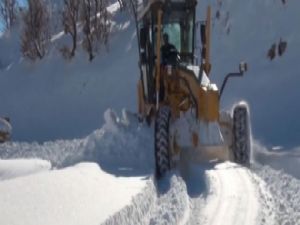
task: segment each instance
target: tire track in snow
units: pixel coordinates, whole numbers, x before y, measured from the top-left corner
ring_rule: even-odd
[[[228,224],[241,224],[250,225],[257,224],[260,212],[259,196],[257,184],[253,180],[251,173],[248,169],[233,163],[227,162],[218,164],[213,168],[205,171],[205,177],[207,184],[207,197],[204,199],[202,194],[197,198],[191,198],[192,206],[193,209],[188,224],[210,224],[208,225],[221,224],[225,225]],[[196,211],[200,210],[200,212]]]
[[[149,224],[153,225],[160,224],[205,224],[210,225],[221,224],[225,225],[240,224],[250,225],[263,224],[276,224],[274,220],[274,214],[270,214],[274,206],[269,198],[273,198],[271,194],[265,187],[265,182],[249,169],[230,162],[217,164],[212,168],[201,165],[196,171],[193,166],[192,173],[189,181],[187,178],[172,172],[157,183],[151,178],[145,191],[134,198],[132,204],[127,206],[118,213],[112,216],[105,224]],[[200,184],[206,186],[197,192],[195,189]],[[199,171],[203,173],[199,175]]]

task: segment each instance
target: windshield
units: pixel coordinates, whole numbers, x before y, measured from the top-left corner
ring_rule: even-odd
[[[162,33],[167,33],[169,37],[169,42],[175,46],[177,50],[182,56],[187,56],[188,54],[191,58],[192,57],[193,51],[193,31],[194,15],[191,11],[173,10],[174,11],[169,10],[171,11],[166,11],[163,16],[163,28]]]

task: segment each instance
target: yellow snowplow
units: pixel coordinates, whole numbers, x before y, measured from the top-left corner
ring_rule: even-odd
[[[179,161],[183,154],[191,160],[198,161],[215,159],[224,160],[231,160],[246,165],[250,163],[250,134],[249,111],[246,103],[237,104],[230,113],[220,111],[220,99],[228,78],[235,76],[242,76],[247,69],[247,63],[240,63],[240,72],[227,74],[220,92],[215,83],[211,83],[209,76],[211,69],[209,50],[210,44],[211,9],[207,8],[206,20],[199,23],[195,21],[197,0],[150,0],[136,12],[136,20],[140,62],[140,78],[138,84],[138,110],[140,117],[150,123],[155,123],[155,146],[156,174],[158,178],[162,176]],[[201,49],[197,58],[197,47],[201,43]]]

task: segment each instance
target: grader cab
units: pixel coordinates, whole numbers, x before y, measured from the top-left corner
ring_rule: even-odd
[[[155,123],[155,146],[156,174],[159,179],[183,157],[187,157],[192,161],[200,161],[213,159],[230,160],[246,165],[250,164],[250,134],[249,113],[247,105],[243,103],[235,105],[232,113],[220,112],[220,92],[215,84],[210,81],[209,76],[211,71],[210,56],[210,25],[211,11],[209,6],[207,10],[206,20],[200,23],[196,23],[196,0],[150,0],[136,13],[140,63],[140,79],[138,83],[138,107],[139,115],[149,123]],[[222,93],[229,77],[234,76],[242,76],[247,69],[246,63],[240,63],[240,72],[228,74],[222,86]],[[201,50],[196,48],[201,44]]]

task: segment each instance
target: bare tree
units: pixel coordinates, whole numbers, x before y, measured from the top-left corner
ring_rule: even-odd
[[[5,29],[9,30],[15,23],[17,18],[17,4],[16,0],[0,0],[0,15],[2,18],[3,24],[4,22]]]
[[[82,4],[80,17],[83,24],[83,31],[84,35],[83,44],[83,48],[88,52],[89,56],[89,60],[92,61],[95,56],[95,54],[102,45],[107,46],[110,30],[110,26],[108,12],[106,8],[107,4],[106,0],[84,0]]]
[[[83,23],[83,34],[84,32],[83,48],[88,52],[89,56],[89,60],[92,61],[94,57],[93,47],[92,47],[94,39],[93,35],[92,34],[92,26],[91,22],[92,12],[92,0],[84,0],[82,3],[81,11],[81,15],[80,16]]]
[[[109,15],[107,9],[107,5],[106,0],[94,0],[95,2],[95,8],[94,23],[95,35],[97,39],[100,43],[100,45],[104,45],[107,46],[110,32],[110,28]]]
[[[72,49],[70,50],[69,48],[65,47],[63,49],[68,52],[69,57],[73,57],[75,54],[76,49],[77,45],[77,23],[79,19],[79,14],[80,0],[64,0],[64,7],[62,15],[62,22],[64,27],[64,31],[66,34],[70,34],[72,38]]]
[[[126,9],[127,8],[127,4],[126,0],[118,0],[118,2],[120,6],[120,10],[122,11]]]
[[[50,40],[50,25],[49,14],[46,6],[44,0],[28,0],[28,10],[24,14],[23,18],[24,22],[24,29],[21,35],[21,49],[24,56],[32,60],[34,60],[38,58],[41,59],[44,57],[47,52],[47,48],[49,44]]]

